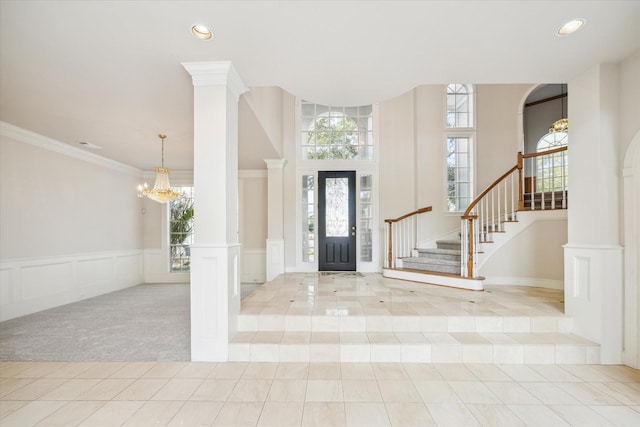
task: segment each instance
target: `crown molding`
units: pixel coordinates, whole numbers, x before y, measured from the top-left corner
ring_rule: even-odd
[[[193,86],[224,85],[228,87],[237,98],[243,93],[248,91],[248,87],[244,83],[233,65],[230,61],[218,61],[216,62],[190,62],[182,63],[183,66],[192,77]]]
[[[283,159],[264,159],[268,169],[281,169],[285,166],[287,162],[285,158],[281,158]]]
[[[122,173],[138,177],[142,177],[143,171],[133,167],[81,149],[34,132],[0,121],[0,135],[21,142],[26,143],[60,154],[94,164]]]

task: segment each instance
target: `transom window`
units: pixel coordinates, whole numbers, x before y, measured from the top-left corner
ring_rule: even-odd
[[[373,160],[373,118],[371,105],[352,107],[332,107],[301,101],[301,137],[302,159],[313,160],[334,160],[338,159],[351,160]]]
[[[169,238],[170,260],[169,264],[171,272],[190,272],[190,248],[193,243],[194,205],[194,187],[190,186],[172,187],[172,189],[180,193],[179,197],[170,202],[169,207]]]
[[[473,91],[471,85],[461,84],[449,84],[447,87],[446,99],[447,97],[447,128],[471,128],[474,126],[473,113]]]

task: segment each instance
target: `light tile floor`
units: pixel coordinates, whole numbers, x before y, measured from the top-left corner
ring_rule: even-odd
[[[542,288],[513,286],[486,286],[484,292],[471,291],[384,278],[379,274],[348,274],[288,273],[262,285],[242,301],[242,314],[275,315],[316,315],[333,317],[358,316],[467,316],[555,316],[564,314],[563,291]]]
[[[516,365],[365,363],[306,363],[98,362],[83,363],[29,362],[1,362],[0,367],[0,423],[1,427],[54,426],[358,426],[531,426],[640,426],[640,371],[622,366],[585,365]]]
[[[0,427],[55,426],[316,426],[474,426],[478,425],[501,426],[640,426],[640,371],[623,366],[583,365],[392,363],[266,363],[250,362],[204,363],[182,361],[64,362],[32,362],[0,361]],[[350,276],[346,275],[287,274],[257,289],[243,302],[242,315],[264,316],[260,321],[277,321],[286,326],[287,316],[311,316],[309,327],[313,334],[301,338],[323,343],[348,338],[349,342],[394,340],[409,342],[438,337],[406,331],[385,336],[383,317],[394,316],[400,329],[411,329],[412,316],[428,317],[436,323],[445,315],[447,336],[460,341],[478,340],[465,332],[470,315],[482,329],[493,330],[495,321],[501,317],[503,332],[543,332],[563,328],[557,324],[563,316],[562,292],[538,288],[490,287],[484,292],[471,292],[382,279],[379,275]],[[367,331],[321,332],[325,327],[331,330],[330,317],[366,317]],[[301,339],[277,330],[257,332],[267,340]]]

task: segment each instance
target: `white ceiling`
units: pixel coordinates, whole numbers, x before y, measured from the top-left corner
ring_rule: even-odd
[[[167,166],[175,170],[191,170],[193,153],[192,88],[189,74],[181,67],[182,62],[231,60],[248,87],[277,86],[308,100],[329,105],[359,105],[386,100],[422,84],[463,83],[563,83],[597,63],[616,62],[640,48],[640,0],[621,1],[275,1],[0,1],[0,119],[73,145],[86,140],[103,148],[95,153],[148,171],[159,164],[159,132],[167,133],[166,148]],[[572,36],[560,37],[555,34],[562,23],[577,17],[588,19],[585,28]],[[189,32],[195,22],[213,27],[214,39],[206,42],[195,39]]]

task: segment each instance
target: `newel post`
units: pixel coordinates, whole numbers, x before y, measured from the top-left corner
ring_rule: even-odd
[[[523,177],[523,156],[522,152],[518,152],[517,160],[518,178],[518,210],[524,210],[524,200]]]
[[[393,241],[392,236],[392,224],[394,224],[390,221],[385,221],[388,225],[388,261],[388,268],[393,268],[393,264],[392,263],[393,258],[392,251],[393,253],[392,244]]]

